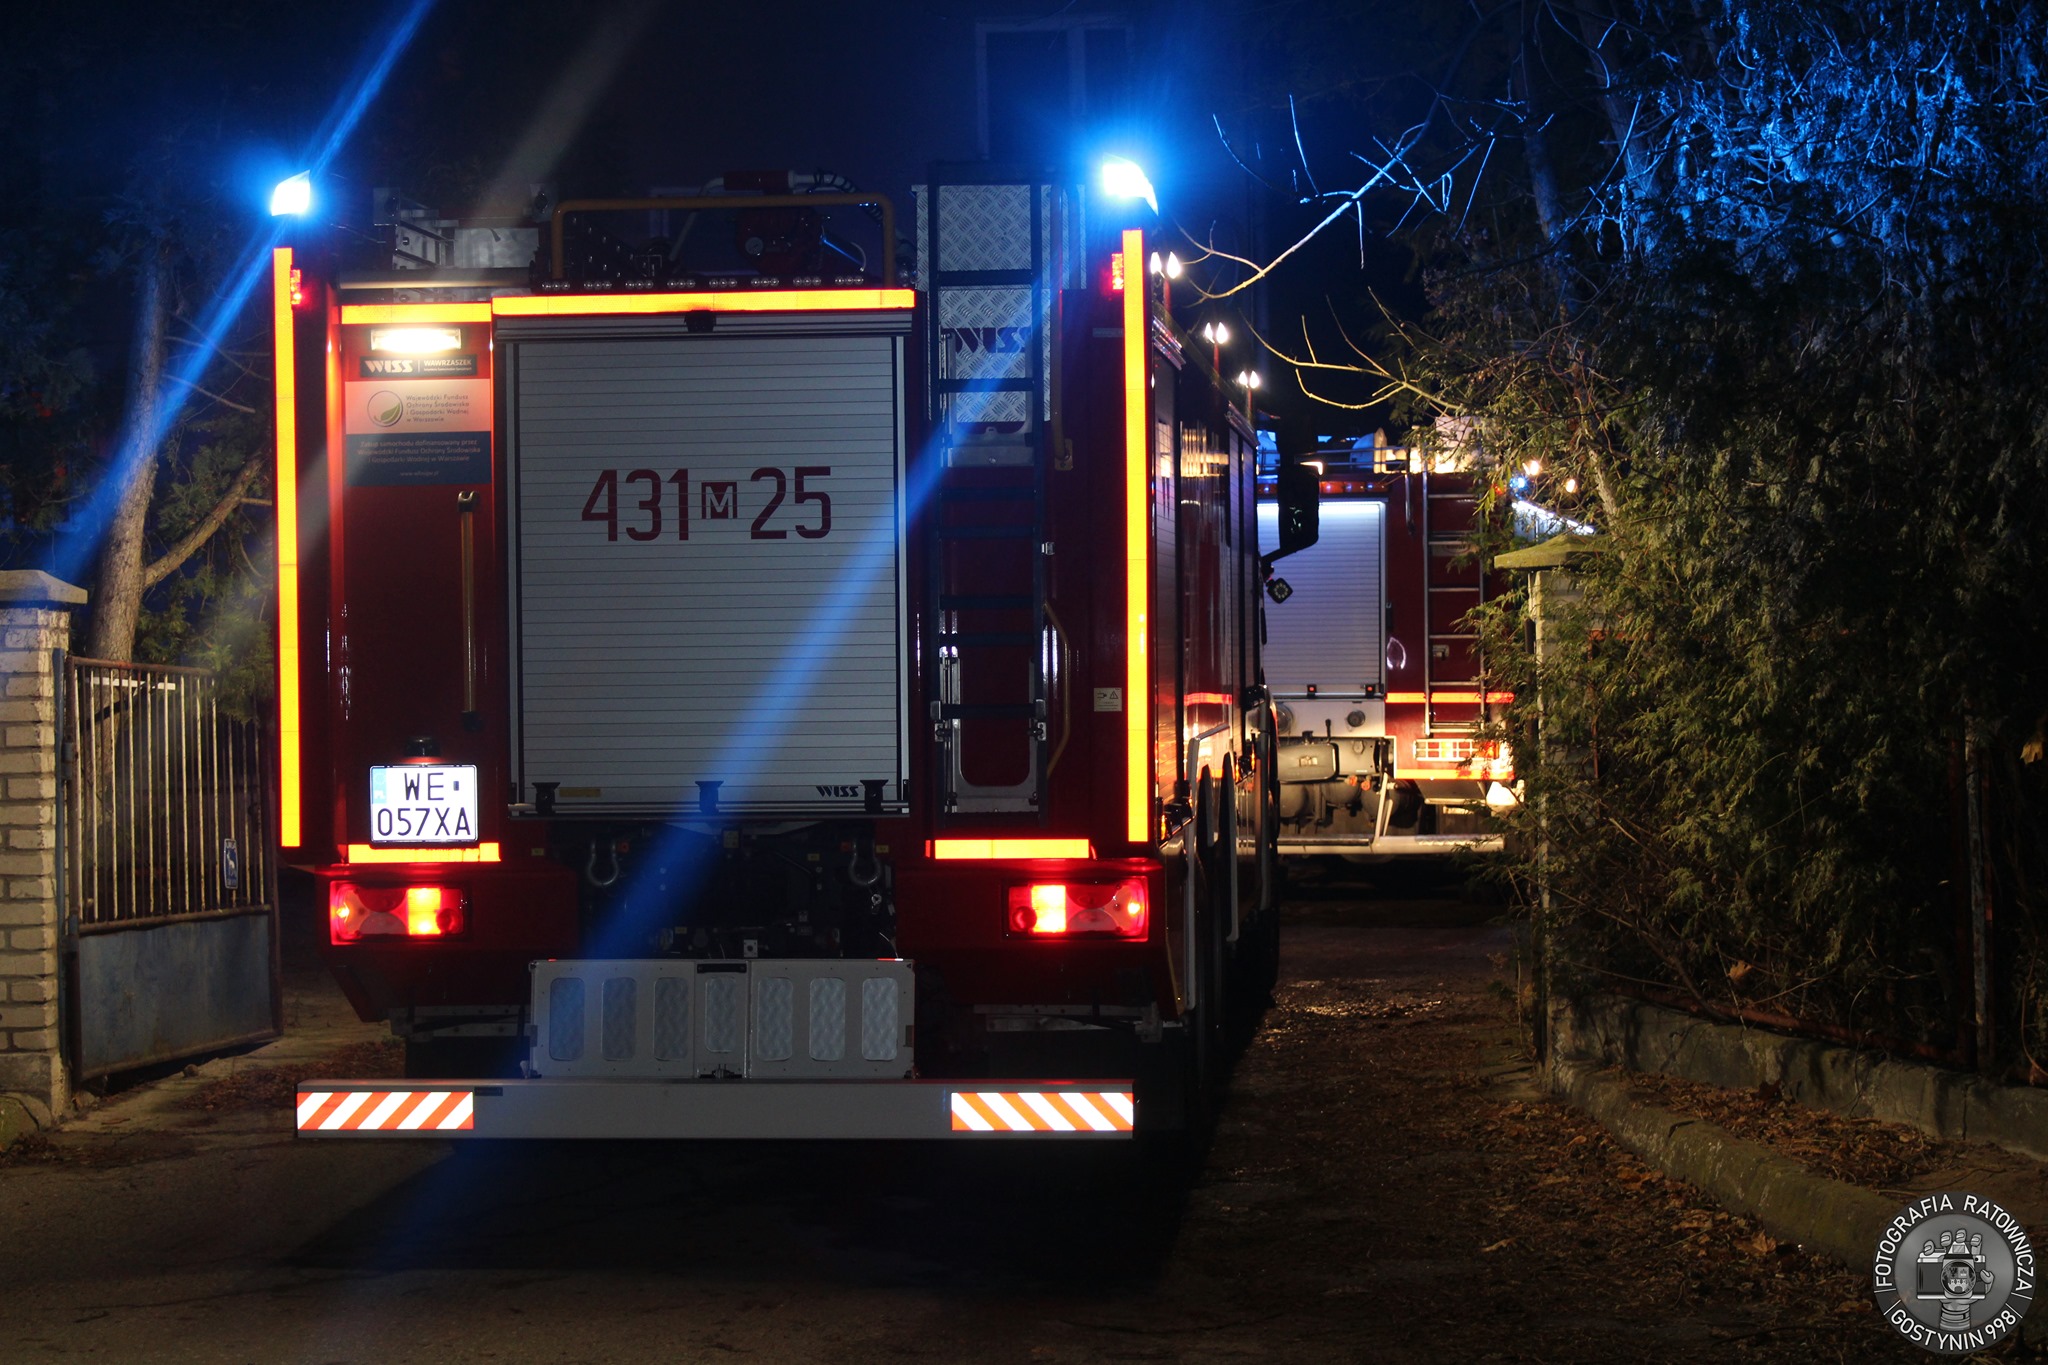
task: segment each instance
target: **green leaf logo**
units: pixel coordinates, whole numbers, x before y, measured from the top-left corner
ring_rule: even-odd
[[[379,426],[388,427],[396,425],[405,416],[405,404],[402,397],[389,391],[379,391],[368,399],[368,410],[371,420]]]

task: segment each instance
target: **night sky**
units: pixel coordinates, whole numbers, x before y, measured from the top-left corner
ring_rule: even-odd
[[[1086,59],[1106,75],[1081,111],[1029,107],[1041,70],[1013,53],[1008,96],[1035,152],[1078,178],[1111,150],[1141,160],[1160,191],[1164,226],[1253,256],[1277,249],[1309,214],[1289,202],[1301,179],[1286,97],[1299,89],[1304,147],[1325,178],[1352,173],[1345,149],[1361,142],[1361,104],[1327,71],[1369,36],[1331,5],[1195,3],[1079,7],[1055,4],[831,4],[797,0],[730,6],[615,0],[579,4],[438,0],[334,158],[322,186],[329,221],[365,231],[372,186],[389,185],[451,213],[514,209],[532,182],[552,182],[561,195],[628,194],[693,185],[732,170],[826,170],[893,197],[907,224],[912,186],[932,161],[976,159],[984,147],[977,82],[977,24],[1127,22],[1131,39],[1120,66]],[[10,116],[0,137],[0,167],[16,190],[0,219],[89,210],[127,195],[152,158],[175,162],[177,178],[205,190],[220,230],[260,231],[268,187],[306,161],[321,122],[410,3],[301,6],[188,0],[25,15],[11,56],[0,56]],[[1347,228],[1304,256],[1255,302],[1270,333],[1298,339],[1301,313],[1333,344],[1327,299],[1356,310],[1367,286],[1414,309],[1420,301],[1400,248]],[[1264,403],[1287,411],[1293,384],[1270,358]],[[1370,429],[1377,415],[1326,413],[1327,426]]]

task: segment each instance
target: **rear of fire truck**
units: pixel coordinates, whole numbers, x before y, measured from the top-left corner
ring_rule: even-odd
[[[1487,690],[1478,629],[1469,614],[1499,588],[1474,555],[1471,535],[1479,512],[1477,477],[1459,451],[1394,447],[1377,437],[1331,444],[1305,458],[1319,471],[1321,534],[1316,545],[1289,561],[1267,610],[1266,674],[1279,718],[1280,854],[1373,860],[1499,852],[1503,843],[1492,814],[1516,802],[1512,752],[1491,733],[1511,694]],[[1261,529],[1270,537],[1280,514],[1276,478],[1261,484]]]
[[[406,1040],[406,1078],[302,1086],[298,1130],[313,1136],[625,1137],[1112,1137],[1185,1120],[1202,1099],[1228,1005],[1272,962],[1270,712],[1258,687],[1251,433],[1216,376],[1182,359],[1139,233],[1089,228],[1079,198],[1051,183],[975,173],[919,189],[915,289],[897,281],[894,207],[795,176],[724,177],[721,195],[560,204],[543,222],[465,226],[389,200],[397,266],[352,276],[317,254],[277,255],[282,842],[322,888],[329,962],[356,1009]],[[507,268],[504,243],[532,245],[531,269]]]

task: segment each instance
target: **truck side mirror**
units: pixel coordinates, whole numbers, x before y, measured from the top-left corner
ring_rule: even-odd
[[[1319,537],[1319,470],[1298,460],[1283,459],[1275,475],[1278,506],[1278,546],[1261,557],[1264,565],[1269,569],[1274,561],[1314,545]]]

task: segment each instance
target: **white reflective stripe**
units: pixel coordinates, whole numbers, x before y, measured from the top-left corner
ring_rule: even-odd
[[[469,1120],[473,1111],[473,1095],[465,1092],[456,1104],[436,1127],[440,1130],[457,1130],[462,1128]]]
[[[976,1098],[994,1112],[1010,1131],[1033,1131],[1033,1124],[1012,1106],[1004,1095],[998,1092],[975,1092]]]
[[[1097,1094],[1073,1091],[1061,1091],[1059,1096],[1080,1115],[1094,1132],[1115,1131],[1116,1126],[1097,1106],[1102,1097]]]
[[[1018,1097],[1033,1109],[1036,1113],[1056,1130],[1066,1132],[1076,1131],[1074,1123],[1040,1093],[1034,1092],[1023,1092]]]
[[[349,1094],[319,1125],[321,1131],[339,1129],[351,1115],[367,1101],[373,1092],[365,1091],[357,1091]]]
[[[399,1130],[414,1130],[422,1126],[426,1120],[442,1102],[446,1100],[450,1092],[427,1092],[416,1105],[397,1126]]]
[[[960,1091],[951,1094],[951,1108],[953,1117],[974,1131],[985,1132],[994,1131],[993,1126],[972,1107]]]
[[[297,1109],[296,1127],[303,1128],[319,1107],[331,1098],[334,1092],[308,1092],[300,1099]]]
[[[1134,1114],[1131,1094],[1127,1092],[1099,1092],[1093,1097],[1107,1104],[1121,1119],[1126,1124],[1134,1124]]]
[[[408,1092],[399,1091],[386,1094],[382,1100],[365,1118],[359,1126],[361,1129],[374,1130],[382,1128],[391,1115],[408,1097]]]

